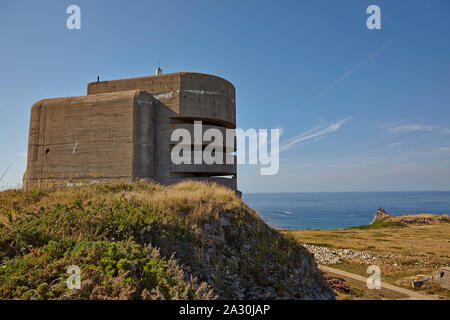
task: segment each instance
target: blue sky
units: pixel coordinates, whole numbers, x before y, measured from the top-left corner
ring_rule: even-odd
[[[258,166],[240,165],[238,172],[239,188],[245,192],[443,190],[450,190],[450,21],[448,17],[450,2],[446,0],[418,1],[342,0],[284,1],[18,1],[0,1],[0,150],[0,176],[10,166],[0,185],[4,188],[18,185],[25,170],[30,106],[41,98],[85,95],[87,82],[95,81],[98,74],[102,80],[152,75],[159,60],[165,73],[183,71],[210,73],[226,78],[235,85],[237,92],[237,125],[241,128],[282,128],[281,144],[286,150],[280,154],[280,172],[273,176],[260,176]],[[372,4],[380,5],[382,30],[368,30],[366,26],[366,8]],[[81,7],[81,30],[67,30],[66,25],[66,9],[71,3]]]

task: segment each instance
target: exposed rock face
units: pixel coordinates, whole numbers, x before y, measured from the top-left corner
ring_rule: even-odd
[[[380,206],[375,214],[373,219],[370,224],[374,224],[373,223],[386,217],[391,217],[393,216],[389,214],[381,207]]]
[[[334,299],[335,295],[327,284],[312,255],[303,247],[284,238],[276,231],[268,227],[260,218],[248,213],[244,213],[240,216],[233,212],[221,211],[218,221],[205,223],[202,227],[193,229],[195,242],[185,242],[183,248],[177,251],[176,256],[184,266],[185,271],[206,282],[211,286],[220,299]],[[161,243],[153,234],[153,242]],[[201,262],[194,262],[192,257]]]

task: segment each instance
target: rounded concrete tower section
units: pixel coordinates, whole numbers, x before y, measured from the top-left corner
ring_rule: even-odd
[[[235,150],[234,137],[231,142],[227,140],[227,130],[234,132],[236,125],[235,87],[228,81],[215,76],[192,73],[185,73],[180,75],[179,108],[177,114],[171,115],[169,119],[171,134],[174,130],[182,128],[188,131],[192,137],[191,152],[192,160],[191,164],[175,164],[169,159],[167,182],[172,183],[183,179],[208,180],[224,184],[233,189],[237,189],[236,168],[236,160],[232,154]],[[206,164],[203,158],[201,164],[195,163],[194,151],[204,150],[208,145],[216,147],[214,151],[220,150],[216,155],[221,159],[220,163]],[[223,141],[216,141],[203,139],[206,130],[222,133]],[[177,142],[170,140],[169,156]],[[199,136],[199,128],[201,128],[201,141],[195,141],[194,137]],[[227,158],[234,158],[232,163],[227,162]],[[197,125],[197,134],[194,130]]]
[[[199,73],[180,72],[151,76],[95,82],[89,83],[87,89],[87,96],[129,90],[143,90],[152,95],[156,102],[154,106],[154,125],[153,174],[150,178],[164,184],[173,184],[185,179],[196,180],[207,180],[217,182],[237,191],[236,162],[227,165],[225,161],[221,164],[193,164],[173,164],[171,157],[171,152],[178,141],[171,141],[171,135],[176,128],[186,128],[194,138],[194,124],[197,120],[202,122],[203,131],[211,128],[220,130],[223,134],[225,144],[226,131],[236,127],[236,105],[235,88],[230,82],[217,76]],[[235,148],[228,149],[224,147],[224,153],[234,153]],[[204,141],[202,148],[210,143]],[[191,145],[192,151],[195,146],[193,142]]]

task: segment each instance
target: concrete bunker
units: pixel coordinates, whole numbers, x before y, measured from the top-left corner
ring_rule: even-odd
[[[130,182],[141,179],[150,179],[163,184],[172,184],[185,179],[214,181],[237,191],[237,179],[236,164],[227,164],[175,165],[171,162],[170,153],[174,143],[170,141],[171,131],[181,127],[192,131],[194,121],[201,121],[204,128],[235,129],[236,123],[235,87],[225,79],[211,75],[196,73],[173,73],[169,74],[117,80],[92,82],[87,85],[87,96],[46,99],[36,102],[31,109],[27,167],[23,180],[23,188],[27,190],[53,186],[63,186],[81,183],[93,183],[101,181],[119,181]],[[236,151],[227,149],[224,145],[225,152],[230,153]]]

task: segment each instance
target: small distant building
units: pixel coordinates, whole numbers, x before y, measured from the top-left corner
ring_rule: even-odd
[[[448,267],[443,267],[438,270],[434,272],[433,272],[432,276],[433,276],[432,280],[436,283],[440,285],[440,286],[449,290],[450,290],[450,268]]]

